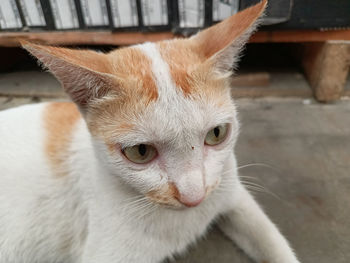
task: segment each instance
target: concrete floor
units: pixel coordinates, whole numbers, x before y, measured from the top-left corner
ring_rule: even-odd
[[[294,248],[301,261],[305,263],[345,263],[350,262],[350,131],[350,100],[345,99],[334,104],[326,105],[318,104],[311,99],[289,99],[267,98],[263,99],[241,99],[237,100],[242,128],[236,149],[239,165],[256,164],[239,170],[243,176],[251,176],[255,178],[250,180],[258,183],[265,188],[265,192],[254,192],[256,198],[273,221],[277,224]],[[251,262],[246,255],[220,233],[214,226],[208,235],[191,248],[187,254],[176,259],[176,263],[209,263],[214,262],[229,263],[247,263]],[[36,102],[42,100],[40,96],[34,98],[30,97],[35,94],[31,89],[31,94],[16,94],[24,97],[0,96],[0,110],[17,105]],[[52,97],[49,92],[51,98],[43,100],[55,100],[58,95],[54,90]],[[0,94],[4,87],[0,76]],[[19,83],[16,87],[23,87],[23,83]]]
[[[322,105],[299,99],[262,99],[256,100],[242,99],[237,101],[240,111],[240,116],[242,127],[236,151],[240,165],[255,163],[262,163],[269,166],[252,166],[239,170],[242,175],[255,177],[258,183],[266,188],[266,193],[254,193],[257,199],[271,219],[276,223],[295,249],[301,261],[305,263],[341,263],[350,262],[350,130],[350,101],[343,101],[330,105]],[[196,262],[242,262],[246,263],[251,262],[216,229],[209,233],[207,238],[194,247],[186,257],[178,261],[183,263]]]

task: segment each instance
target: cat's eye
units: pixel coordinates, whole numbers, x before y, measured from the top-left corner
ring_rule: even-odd
[[[212,146],[215,145],[219,144],[223,141],[224,141],[227,135],[229,125],[227,124],[223,124],[215,127],[208,132],[205,138],[205,144]]]
[[[123,154],[132,162],[139,164],[143,164],[149,162],[155,158],[157,154],[157,151],[153,146],[145,144],[139,144],[131,147],[127,147],[122,150]]]

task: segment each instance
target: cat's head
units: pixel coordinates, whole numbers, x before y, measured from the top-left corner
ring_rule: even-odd
[[[256,26],[256,21],[265,9],[266,1],[262,2],[239,13],[203,31],[188,39],[179,39],[139,45],[118,49],[107,54],[84,50],[76,50],[25,43],[24,47],[40,60],[61,82],[65,90],[78,106],[85,119],[93,140],[97,157],[111,174],[120,178],[135,190],[157,203],[178,207],[198,205],[220,182],[225,162],[232,152],[238,129],[235,107],[230,95],[230,76],[241,49]]]

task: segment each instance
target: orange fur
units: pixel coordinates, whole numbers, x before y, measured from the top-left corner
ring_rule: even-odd
[[[196,87],[193,84],[192,72],[204,61],[204,58],[199,56],[199,55],[194,48],[192,41],[184,39],[175,39],[177,40],[165,41],[158,43],[158,49],[163,59],[169,66],[171,76],[177,87],[181,89],[184,94],[187,95],[193,93]]]
[[[136,48],[124,48],[116,50],[107,55],[112,66],[112,74],[118,77],[120,93],[111,99],[99,101],[97,104],[91,103],[89,110],[89,116],[87,116],[87,122],[90,132],[96,136],[102,136],[110,151],[115,152],[115,144],[113,138],[119,134],[130,132],[134,125],[130,120],[136,120],[131,116],[136,116],[145,109],[147,105],[158,98],[158,93],[151,67],[151,61],[141,51]],[[99,118],[99,116],[104,116],[104,118]]]
[[[36,56],[49,68],[52,73],[56,75],[72,98],[78,105],[83,107],[88,113],[85,117],[91,133],[94,135],[98,134],[102,136],[110,150],[114,152],[114,143],[113,139],[117,133],[129,132],[133,125],[128,117],[136,116],[140,112],[145,109],[147,105],[158,98],[158,93],[151,67],[152,62],[142,51],[137,48],[133,47],[118,49],[107,54],[99,53],[87,50],[74,50],[63,48],[44,46],[31,43],[24,43],[24,47],[28,49],[32,54]],[[94,100],[94,96],[99,93],[103,96],[107,94],[108,100]],[[102,84],[96,92],[86,88],[90,86],[93,90],[95,85]],[[77,85],[82,86],[77,89]],[[104,119],[99,117],[104,115]],[[105,127],[112,127],[108,129]]]
[[[214,70],[212,61],[207,60],[217,53],[223,50],[231,44],[251,26],[263,11],[267,1],[264,0],[258,4],[246,9],[214,26],[203,31],[193,38],[187,39],[177,39],[169,41],[163,41],[158,43],[158,49],[163,59],[169,65],[170,73],[177,87],[187,96],[196,93],[202,92],[207,89],[212,89],[210,95],[216,94],[213,90],[218,91],[217,86],[223,86],[224,83],[213,76],[212,71]]]
[[[206,61],[206,58],[200,55],[197,50],[196,43],[191,39],[176,39],[178,40],[165,41],[158,43],[158,48],[163,60],[165,60],[169,66],[171,76],[176,85],[183,93],[186,96],[206,98],[217,101],[217,105],[224,105],[227,97],[225,93],[230,86],[228,80],[215,74],[213,66],[210,62]]]
[[[74,126],[81,117],[80,113],[77,108],[75,104],[67,102],[57,102],[51,103],[46,107],[44,114],[44,126],[46,131],[45,146],[45,152],[52,167],[56,171],[58,175],[64,175],[64,173],[57,171],[62,171],[61,168],[62,164],[64,161],[69,148],[70,143],[72,138],[72,134]]]
[[[146,195],[148,198],[155,202],[167,205],[177,205],[180,199],[180,195],[179,191],[174,183],[171,182],[159,189],[156,189],[149,192]],[[206,187],[205,191],[206,193],[205,195],[206,197],[216,188],[220,181],[218,181],[215,183],[216,184],[209,187]]]
[[[149,102],[149,98],[147,97],[138,96],[136,94],[132,95],[124,95],[112,97],[107,100],[102,100],[96,103],[91,104],[86,117],[86,123],[92,135],[100,138],[105,141],[106,144],[111,152],[115,152],[115,138],[122,134],[129,133],[133,128],[137,122],[137,116],[145,109]]]
[[[178,190],[174,183],[169,183],[166,185],[159,189],[153,190],[146,194],[147,197],[155,202],[167,205],[178,205],[178,201],[180,197],[179,191]]]
[[[83,95],[81,90],[75,91],[75,86],[71,87],[72,83],[76,85],[76,76],[79,75],[83,84],[85,76],[90,76],[86,81],[96,85],[103,82],[103,86],[100,90],[103,96],[110,92],[118,94],[126,92],[129,96],[144,97],[149,101],[155,101],[158,97],[157,89],[151,69],[151,62],[141,51],[134,47],[118,49],[107,54],[100,53],[89,50],[79,50],[39,45],[31,43],[25,42],[24,47],[43,62],[49,68],[51,72],[57,76],[67,91],[74,99]],[[85,95],[88,96],[88,91],[86,88]],[[88,102],[90,98],[85,101]]]
[[[133,121],[138,121],[134,118],[146,109],[148,104],[158,99],[158,93],[151,67],[151,61],[141,51],[136,48],[124,48],[116,50],[108,54],[109,59],[112,66],[112,74],[118,78],[120,92],[115,96],[107,100],[98,101],[97,103],[91,103],[90,107],[88,111],[87,122],[90,131],[93,135],[102,137],[110,151],[115,153],[115,142],[114,138],[120,134],[126,133],[130,132],[134,125]],[[99,117],[104,115],[104,119]]]
[[[108,54],[108,56],[113,67],[113,73],[119,77],[125,80],[121,85],[123,86],[123,89],[131,94],[138,96],[138,100],[140,95],[144,97],[145,96],[151,101],[155,101],[158,97],[158,93],[156,85],[153,74],[151,68],[151,62],[148,57],[135,47],[119,49]]]

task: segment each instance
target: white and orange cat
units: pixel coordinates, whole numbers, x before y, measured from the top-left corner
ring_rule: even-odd
[[[208,226],[215,220],[225,234],[239,245],[251,258],[260,263],[294,263],[298,262],[287,242],[239,181],[233,148],[238,134],[238,125],[235,106],[230,96],[229,78],[239,52],[256,26],[256,21],[264,10],[267,1],[263,1],[190,38],[143,44],[119,49],[106,54],[83,50],[75,50],[24,43],[24,47],[44,64],[59,80],[74,102],[48,103],[24,106],[0,112],[0,263],[124,263],[131,262],[156,263],[183,251],[205,233]]]

